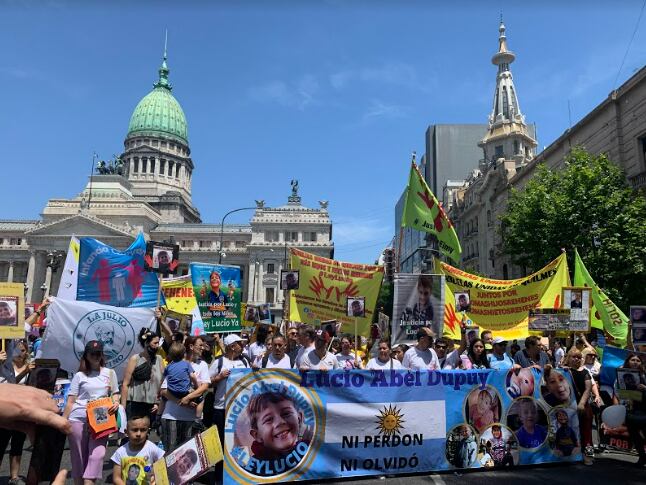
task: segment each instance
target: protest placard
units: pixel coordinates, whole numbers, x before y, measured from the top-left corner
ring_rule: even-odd
[[[241,327],[240,304],[241,300],[240,275],[240,268],[236,266],[217,265],[198,263],[190,263],[190,270],[194,293],[201,318],[204,324],[204,328],[207,333],[228,332],[238,332]]]
[[[429,327],[438,338],[442,335],[444,312],[444,276],[429,274],[416,274],[396,273],[394,279],[393,318],[391,322],[391,332],[393,343],[404,343],[408,344],[416,342],[416,334],[418,329],[422,327]]]
[[[25,289],[22,283],[3,283],[0,283],[0,339],[11,339],[24,337],[24,293]]]

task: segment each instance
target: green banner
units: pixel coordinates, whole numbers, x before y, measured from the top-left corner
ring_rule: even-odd
[[[609,344],[622,348],[626,346],[629,327],[629,319],[610,299],[599,287],[594,281],[590,275],[578,253],[575,248],[575,263],[574,286],[581,286],[590,287],[592,296],[593,305],[591,308],[591,327],[604,330],[607,339]]]
[[[410,227],[416,230],[427,232],[435,235],[438,239],[440,252],[455,262],[459,263],[461,252],[461,247],[456,233],[451,222],[426,183],[417,166],[413,160],[410,173],[401,225],[405,227]]]

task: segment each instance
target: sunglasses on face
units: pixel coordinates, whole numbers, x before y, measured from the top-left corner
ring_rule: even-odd
[[[445,345],[435,345],[435,348],[440,349],[447,349],[447,346]]]

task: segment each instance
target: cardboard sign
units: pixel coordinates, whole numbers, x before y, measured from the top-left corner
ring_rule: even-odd
[[[105,433],[112,430],[116,431],[117,429],[116,415],[108,412],[109,408],[114,404],[111,397],[106,397],[91,401],[87,405],[87,412],[88,424],[90,428],[95,436],[105,436]]]
[[[166,275],[175,274],[179,264],[179,245],[161,242],[149,241],[146,245],[146,253],[144,259],[144,264],[145,270],[160,273]]]
[[[0,283],[0,339],[11,339],[24,337],[24,285],[21,283]]]

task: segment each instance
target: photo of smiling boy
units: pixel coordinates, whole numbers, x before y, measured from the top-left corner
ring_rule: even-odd
[[[276,460],[284,457],[296,449],[299,442],[304,442],[300,435],[300,431],[303,420],[303,414],[299,411],[295,402],[291,397],[279,392],[266,392],[262,394],[255,395],[250,399],[247,409],[250,421],[250,433],[253,440],[251,451],[252,456],[258,460]]]
[[[557,409],[555,413],[555,419],[558,426],[554,435],[554,441],[553,445],[554,453],[558,456],[567,457],[580,452],[580,447],[577,435],[576,433],[570,425],[570,419],[566,409]]]
[[[513,407],[517,406],[517,411],[521,426],[516,432],[516,436],[521,447],[526,448],[537,448],[544,442],[547,436],[547,429],[538,423],[539,416],[537,407],[533,399],[529,398],[523,398],[515,403]]]

